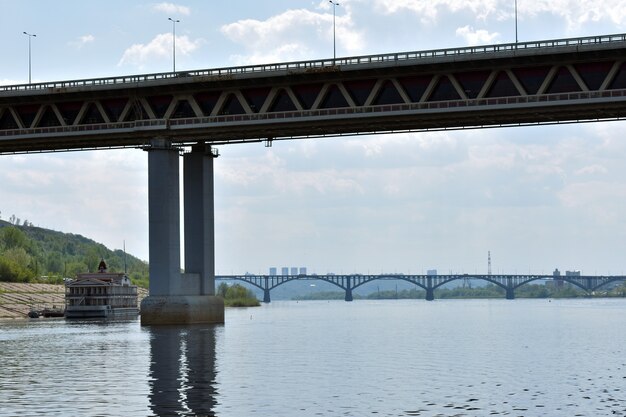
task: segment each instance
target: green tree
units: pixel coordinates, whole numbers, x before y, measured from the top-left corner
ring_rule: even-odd
[[[6,227],[1,229],[1,238],[4,244],[7,249],[16,248],[28,248],[28,239],[22,231],[16,227]]]
[[[240,284],[234,284],[229,287],[226,283],[222,283],[218,286],[217,295],[222,296],[225,301],[225,305],[233,307],[242,307],[259,306],[260,304],[253,292]]]
[[[49,253],[46,258],[45,267],[49,275],[53,275],[56,274],[60,275],[64,273],[64,264],[61,258],[58,253]]]
[[[5,250],[3,254],[3,257],[8,260],[13,262],[18,265],[22,268],[28,268],[31,264],[32,258],[26,251],[23,247],[12,247],[12,248]]]
[[[11,282],[28,282],[34,279],[34,275],[33,271],[29,269],[22,266],[16,262],[10,259],[4,257],[0,257],[0,281]]]
[[[223,282],[219,284],[219,285],[216,292],[216,295],[226,298],[227,293],[229,286],[224,282]]]

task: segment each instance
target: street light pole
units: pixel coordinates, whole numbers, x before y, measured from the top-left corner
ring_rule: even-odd
[[[333,62],[336,58],[336,12],[336,8],[339,4],[338,2],[331,0],[328,1],[333,5]]]
[[[515,0],[515,42],[517,45],[518,41],[518,13],[517,4],[517,0]]]
[[[29,66],[29,79],[28,83],[31,84],[31,39],[32,37],[36,37],[36,34],[30,34],[24,31],[23,34],[27,35],[28,37],[28,52],[29,60],[28,58]]]
[[[168,18],[168,20],[172,21],[173,25],[173,72],[176,72],[176,40],[175,42],[176,36],[176,23],[180,23],[180,20],[175,20],[171,18]]]

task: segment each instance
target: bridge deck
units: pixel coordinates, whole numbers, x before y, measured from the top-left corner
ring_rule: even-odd
[[[622,119],[626,113],[626,34],[601,36],[352,57],[322,60],[66,81],[0,87],[0,153],[28,152],[121,147],[147,147],[151,139],[162,136],[178,146],[201,142],[211,144],[376,133],[607,120]]]
[[[209,69],[132,75],[24,84],[0,86],[0,97],[8,95],[13,97],[18,92],[39,94],[62,93],[70,89],[81,89],[87,87],[105,88],[109,89],[116,86],[125,86],[164,81],[168,84],[179,82],[184,83],[188,77],[202,77],[209,81],[225,77],[260,76],[276,73],[281,75],[335,67],[341,67],[342,71],[371,66],[377,64],[410,65],[416,63],[422,64],[439,63],[450,61],[489,59],[495,54],[499,58],[504,56],[515,57],[542,54],[561,53],[564,49],[580,51],[587,47],[594,49],[599,47],[610,48],[626,43],[626,34],[612,34],[596,36],[534,41],[418,51],[336,58],[329,59],[228,67]]]

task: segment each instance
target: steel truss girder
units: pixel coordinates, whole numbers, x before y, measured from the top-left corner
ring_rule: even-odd
[[[156,132],[180,144],[201,140],[213,144],[286,138],[418,130],[445,129],[539,123],[552,123],[593,120],[620,119],[626,115],[626,39],[608,44],[588,44],[574,49],[570,46],[528,51],[509,50],[451,60],[448,56],[402,62],[387,62],[323,67],[313,71],[251,74],[244,77],[226,77],[210,78],[200,76],[140,82],[130,85],[96,85],[89,87],[0,92],[0,153],[109,147],[143,146]]]

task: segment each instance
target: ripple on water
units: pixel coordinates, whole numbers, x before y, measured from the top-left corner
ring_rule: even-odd
[[[290,416],[334,415],[351,416],[500,416],[553,417],[626,415],[626,400],[623,387],[626,337],[613,329],[626,327],[623,302],[593,304],[590,300],[544,303],[535,300],[439,301],[431,303],[414,301],[334,303],[276,303],[253,310],[254,319],[250,320],[250,310],[227,310],[226,325],[212,331],[210,340],[199,336],[199,329],[177,329],[165,335],[140,327],[138,322],[99,324],[44,321],[0,326],[0,347],[2,366],[0,377],[0,417],[14,416],[17,409],[25,415],[145,416],[149,415]],[[209,404],[210,413],[199,404]]]

